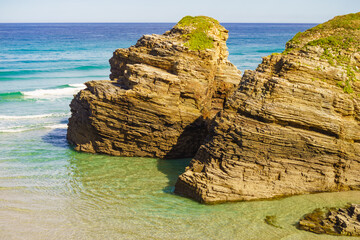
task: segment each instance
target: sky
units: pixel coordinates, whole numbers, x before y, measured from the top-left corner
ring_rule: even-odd
[[[360,11],[360,0],[249,0],[178,0],[176,1],[168,0],[66,0],[0,0],[0,22],[4,23],[9,22],[123,22],[178,22],[183,16],[190,15],[195,16],[200,15],[204,15],[212,17],[222,22],[267,23],[320,23],[330,19],[337,15],[341,15]]]

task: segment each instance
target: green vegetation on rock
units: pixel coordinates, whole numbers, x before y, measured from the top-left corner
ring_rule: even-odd
[[[195,32],[190,35],[188,42],[184,45],[189,47],[189,49],[194,50],[203,50],[209,48],[213,48],[213,38],[209,37],[206,33],[202,32]]]
[[[322,24],[316,26],[303,32],[297,33],[287,44],[287,48],[285,51],[289,52],[294,49],[299,49],[308,46],[319,46],[323,47],[332,48],[335,50],[351,48],[356,47],[357,50],[360,46],[359,32],[360,28],[360,13],[355,13],[341,16],[337,16],[330,20]]]
[[[360,13],[353,13],[351,14],[344,15],[340,16],[337,16],[330,20],[322,24],[316,26],[311,30],[317,30],[330,29],[341,28],[351,30],[359,30],[360,28]]]
[[[318,52],[320,58],[326,60],[332,67],[341,67],[346,74],[346,80],[337,82],[336,85],[342,88],[345,93],[353,93],[352,83],[357,80],[356,76],[354,72],[358,69],[351,60],[356,52],[360,51],[360,13],[347,14],[349,15],[338,16],[324,23],[302,32],[297,33],[292,39],[287,42],[285,50],[283,54],[300,51],[305,52],[313,51]],[[319,50],[319,46],[323,50]]]
[[[347,36],[328,36],[330,37],[326,37],[311,41],[306,44],[308,46],[320,46],[325,49],[326,48],[332,48],[336,50],[347,48],[351,47],[351,44],[356,41],[351,37]]]
[[[203,50],[209,48],[214,48],[213,41],[214,41],[213,37],[209,36],[209,32],[212,28],[220,26],[219,22],[212,18],[204,16],[198,16],[194,17],[190,16],[186,16],[180,20],[176,26],[181,29],[186,29],[188,33],[183,36],[186,40],[185,46],[189,47],[190,50]]]

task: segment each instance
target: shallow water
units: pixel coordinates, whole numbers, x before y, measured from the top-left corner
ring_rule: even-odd
[[[277,200],[231,203],[207,206],[173,194],[173,188],[178,175],[182,173],[190,159],[166,160],[143,158],[126,158],[80,153],[71,150],[65,139],[67,119],[70,115],[68,106],[74,93],[83,88],[83,82],[95,79],[107,79],[109,72],[108,60],[115,48],[131,46],[144,33],[162,33],[174,24],[0,24],[0,239],[358,239],[320,235],[297,230],[294,224],[305,214],[319,207],[333,207],[342,206],[349,202],[360,203],[360,192],[324,193],[291,197]],[[231,61],[242,70],[247,68],[254,69],[264,55],[283,50],[285,42],[294,34],[311,26],[307,24],[224,24],[231,31],[228,43]],[[263,221],[268,216],[276,216],[278,227],[270,226]]]
[[[216,205],[202,205],[189,199],[174,195],[172,191],[177,177],[188,163],[190,159],[166,160],[143,158],[126,158],[77,153],[68,148],[64,139],[66,131],[57,129],[52,131],[43,130],[27,132],[20,135],[4,135],[0,142],[1,147],[8,150],[2,154],[0,165],[0,225],[0,239],[171,239],[345,239],[345,237],[333,237],[309,233],[295,229],[295,224],[303,215],[319,207],[343,206],[348,202],[360,203],[360,192],[325,193],[297,196],[276,200],[231,203]],[[278,228],[264,223],[265,216],[276,216]],[[15,144],[15,139],[23,144]],[[21,146],[27,145],[26,149]]]

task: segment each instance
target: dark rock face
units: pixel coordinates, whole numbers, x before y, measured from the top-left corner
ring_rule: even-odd
[[[298,228],[320,234],[342,235],[351,236],[360,236],[360,204],[352,204],[346,208],[332,209],[328,210],[330,211],[325,212],[319,209],[318,209],[311,213],[306,215],[299,221]]]
[[[72,114],[69,120],[67,140],[75,146],[75,150],[94,153],[103,153],[112,155],[169,158],[193,157],[208,133],[208,123],[224,105],[225,100],[233,91],[241,79],[240,71],[227,60],[228,53],[226,43],[228,35],[226,30],[216,20],[205,17],[194,17],[180,22],[170,31],[162,35],[146,35],[139,39],[136,45],[126,49],[117,49],[110,60],[111,68],[110,81],[93,81],[86,83],[87,88],[76,95],[70,105]],[[205,50],[196,40],[196,34],[206,34],[207,46],[213,47]]]
[[[273,55],[264,58],[262,62],[255,71],[246,71],[236,92],[228,100],[223,111],[215,117],[208,137],[176,184],[175,192],[205,203],[261,199],[324,191],[340,191],[360,188],[360,82],[358,50],[360,46],[360,13],[338,17],[296,36],[288,44],[283,54]]]

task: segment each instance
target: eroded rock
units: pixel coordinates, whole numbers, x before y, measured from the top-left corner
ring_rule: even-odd
[[[353,236],[360,236],[360,204],[352,204],[347,207],[336,209],[330,209],[326,211],[318,209],[311,213],[306,215],[299,221],[298,226],[299,229],[305,230],[320,234],[340,235]]]
[[[281,54],[274,54],[265,58],[255,71],[246,71],[237,90],[227,102],[224,109],[214,120],[208,137],[176,184],[175,192],[205,203],[273,198],[297,194],[330,191],[360,189],[360,92],[358,50],[360,46],[360,13],[337,17],[297,35],[287,43],[286,50]]]
[[[174,28],[162,35],[146,35],[140,38],[135,46],[125,49],[117,49],[110,60],[111,68],[110,81],[92,81],[86,83],[87,88],[76,95],[70,105],[72,114],[69,120],[67,139],[75,146],[75,150],[94,153],[103,153],[112,155],[169,158],[193,157],[206,136],[208,132],[208,123],[223,106],[226,99],[238,84],[241,78],[240,71],[227,60],[228,53],[226,43],[228,36],[228,31],[215,20],[207,17],[184,17]]]

